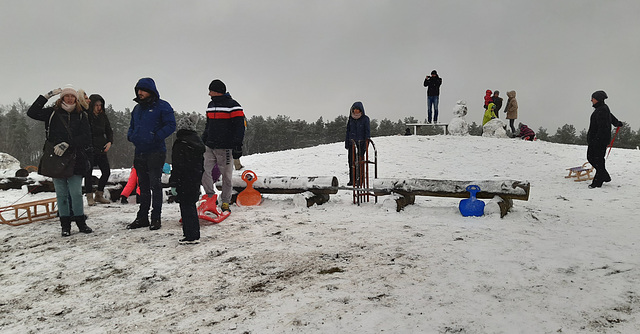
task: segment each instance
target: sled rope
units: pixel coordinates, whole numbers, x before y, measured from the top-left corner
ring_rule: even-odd
[[[613,144],[620,129],[620,127],[618,127],[617,126],[616,131],[612,139],[610,145],[609,143],[609,148],[606,158],[608,158],[609,154],[611,151]]]

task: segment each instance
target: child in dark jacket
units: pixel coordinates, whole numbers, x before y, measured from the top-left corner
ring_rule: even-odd
[[[533,141],[535,138],[535,132],[526,125],[520,122],[519,127],[519,137],[524,140]]]
[[[171,187],[175,187],[177,195],[176,200],[179,204],[181,214],[184,237],[178,241],[181,244],[195,244],[199,243],[200,236],[199,221],[196,204],[200,196],[200,188],[203,171],[203,157],[205,150],[205,146],[196,131],[196,126],[198,119],[197,114],[193,114],[184,117],[177,122],[177,137],[172,149],[172,159],[173,167],[170,178],[169,183]]]
[[[370,139],[370,120],[365,114],[363,103],[358,101],[353,104],[350,110],[350,114],[347,125],[346,130],[345,147],[348,151],[349,171],[349,179],[348,186],[357,185],[361,184],[362,180],[362,163],[368,144],[367,140]],[[357,155],[357,163],[354,163],[354,154],[352,146],[354,142]],[[354,168],[357,172],[354,176]]]

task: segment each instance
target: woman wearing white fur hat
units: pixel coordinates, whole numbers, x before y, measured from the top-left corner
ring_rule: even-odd
[[[58,88],[38,97],[29,109],[27,115],[36,120],[43,121],[47,130],[47,141],[54,145],[54,155],[62,156],[67,152],[75,153],[76,157],[72,176],[65,178],[53,178],[57,200],[58,212],[62,228],[62,237],[69,236],[71,232],[71,221],[75,220],[80,231],[84,233],[91,233],[92,229],[86,225],[86,217],[83,210],[82,189],[82,180],[87,171],[88,161],[85,153],[92,140],[88,118],[78,101],[78,92],[70,86],[66,86],[62,89]],[[56,101],[53,107],[45,107],[48,99],[60,93],[60,98]]]

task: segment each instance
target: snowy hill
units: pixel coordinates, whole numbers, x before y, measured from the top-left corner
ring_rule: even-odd
[[[483,137],[421,136],[373,138],[378,150],[379,178],[488,179],[528,180],[531,184],[530,201],[514,201],[513,211],[503,218],[494,213],[476,218],[462,217],[457,208],[459,199],[420,197],[403,211],[397,213],[389,195],[359,206],[351,204],[351,192],[341,191],[326,204],[309,208],[297,206],[292,195],[266,195],[263,204],[256,207],[232,207],[232,215],[220,225],[202,226],[201,245],[178,245],[177,240],[182,236],[177,203],[163,205],[163,228],[158,231],[124,229],[135,218],[136,204],[86,207],[94,233],[80,236],[74,226],[71,237],[61,238],[57,220],[16,227],[0,225],[0,328],[3,332],[26,333],[94,332],[115,333],[375,333],[640,333],[640,285],[637,194],[640,183],[635,173],[640,162],[640,151],[614,149],[606,162],[613,181],[598,189],[587,189],[587,183],[565,179],[566,168],[585,163],[586,147]],[[347,181],[347,157],[342,142],[312,148],[246,156],[241,162],[258,175],[322,176],[335,175],[343,186]],[[51,193],[24,196],[24,191],[0,191],[0,205],[55,196]]]

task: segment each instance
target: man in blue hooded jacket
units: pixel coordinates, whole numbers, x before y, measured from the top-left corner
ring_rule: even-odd
[[[135,145],[134,167],[137,172],[140,191],[140,206],[136,218],[131,224],[127,225],[127,229],[134,229],[148,226],[153,231],[161,228],[161,212],[163,199],[161,177],[166,155],[165,139],[175,131],[176,125],[174,111],[169,103],[161,99],[153,79],[149,78],[141,78],[134,88],[137,97],[133,100],[138,103],[134,108],[131,114],[130,126],[128,130],[127,139]],[[152,202],[151,224],[148,217]]]

